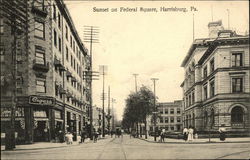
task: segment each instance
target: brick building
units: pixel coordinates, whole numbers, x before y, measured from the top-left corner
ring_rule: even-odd
[[[1,133],[3,136],[9,126],[12,103],[12,99],[13,91],[16,91],[17,98],[16,100],[17,106],[15,114],[15,129],[18,134],[17,142],[24,143],[32,143],[38,141],[51,141],[57,139],[60,130],[66,132],[68,131],[73,133],[75,138],[85,124],[87,114],[86,114],[90,99],[90,81],[84,80],[83,75],[84,71],[90,70],[89,56],[87,55],[87,51],[80,39],[66,6],[62,0],[44,1],[35,0],[33,1],[27,1],[26,7],[22,6],[26,14],[27,26],[26,31],[18,33],[16,46],[17,78],[16,84],[14,83],[10,73],[13,72],[12,56],[14,36],[10,26],[4,22],[7,21],[6,17],[0,17],[1,45],[0,43],[1,57]]]
[[[171,132],[182,131],[182,115],[183,111],[182,104],[182,100],[177,100],[173,102],[161,102],[157,104],[157,109],[159,117],[156,124],[157,129],[155,130],[164,129]],[[153,126],[154,124],[152,120],[152,116],[147,120],[148,126],[149,124],[148,129],[150,132],[153,131]]]
[[[194,126],[199,131],[209,131],[207,130],[217,131],[219,127],[224,127],[231,132],[247,132],[250,128],[250,89],[249,40],[249,35],[237,35],[234,31],[224,29],[221,21],[213,22],[208,24],[209,32],[209,38],[197,39],[193,42],[181,66],[185,69],[185,79],[181,85],[183,89],[183,100],[184,108],[183,121],[185,127]]]

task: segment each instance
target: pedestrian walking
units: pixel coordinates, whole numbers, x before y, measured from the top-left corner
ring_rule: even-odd
[[[69,144],[71,144],[72,146],[73,142],[73,135],[74,134],[70,133],[68,135]]]
[[[99,135],[98,131],[95,131],[94,134],[94,143],[98,142],[97,141],[98,135]]]
[[[193,141],[193,133],[194,131],[192,127],[190,126],[188,130],[188,139],[187,140],[189,141]]]
[[[81,133],[81,143],[84,143],[86,134],[86,133],[84,129]]]
[[[65,141],[68,146],[69,144],[69,135],[68,131],[65,135]]]
[[[224,141],[226,139],[225,128],[219,128],[219,135],[220,133],[219,137],[221,141]]]
[[[163,128],[160,134],[160,142],[164,142],[165,130]]]
[[[188,138],[188,129],[185,127],[183,130],[183,138],[186,142]]]

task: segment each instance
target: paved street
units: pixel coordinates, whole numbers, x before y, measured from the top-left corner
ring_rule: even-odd
[[[6,151],[2,151],[1,158],[4,159],[233,159],[250,159],[250,143],[212,143],[194,144],[162,143],[153,143],[138,139],[132,138],[126,135],[122,138],[108,138],[98,141],[98,143],[93,143],[91,142],[83,144],[70,146],[65,146],[54,148],[49,148],[26,150]]]

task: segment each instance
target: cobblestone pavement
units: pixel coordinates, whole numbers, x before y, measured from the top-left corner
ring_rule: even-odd
[[[68,146],[63,144],[64,146],[51,148],[48,143],[44,143],[44,148],[42,143],[40,144],[40,148],[34,149],[18,149],[14,151],[1,151],[1,158],[4,159],[250,159],[250,143],[237,143],[239,142],[231,143],[176,143],[150,143],[150,142],[135,138],[131,138],[126,135],[121,138],[106,138],[101,140],[96,143],[90,141],[86,143],[80,145],[76,144]]]

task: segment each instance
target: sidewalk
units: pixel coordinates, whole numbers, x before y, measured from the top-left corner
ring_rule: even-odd
[[[209,139],[208,138],[204,139],[194,139],[194,140],[190,142],[186,142],[182,139],[177,139],[167,138],[163,139],[165,140],[165,142],[161,142],[159,141],[160,139],[161,138],[157,137],[156,142],[154,141],[154,137],[150,136],[149,135],[147,139],[143,138],[145,137],[139,138],[140,139],[151,143],[170,143],[187,144],[195,144],[212,143],[250,143],[250,137],[231,138],[226,138],[226,140],[221,142],[219,138],[211,138],[209,143]]]
[[[44,142],[37,142],[33,144],[16,145],[16,148],[12,151],[28,150],[36,150],[45,149],[58,148],[74,146],[87,144],[92,143],[94,142],[88,138],[86,139],[85,139],[84,143],[80,143],[80,144],[76,141],[74,141],[72,145],[67,145],[65,142],[63,143]],[[1,152],[6,150],[4,145],[1,145]],[[106,139],[109,137],[105,137],[103,138],[99,138],[99,140]]]

